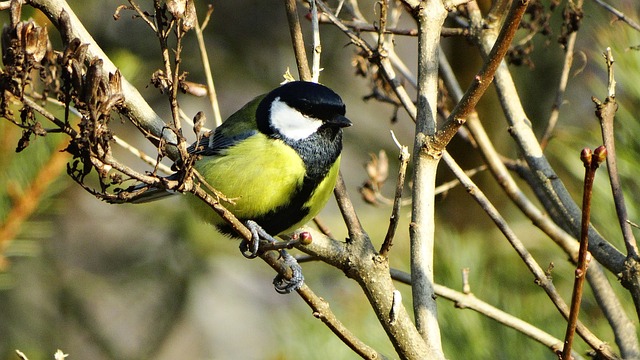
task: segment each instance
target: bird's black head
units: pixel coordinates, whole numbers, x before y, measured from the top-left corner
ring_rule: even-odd
[[[259,105],[256,113],[258,129],[267,135],[285,140],[297,141],[305,139],[322,129],[328,129],[328,135],[335,135],[341,132],[340,128],[350,126],[351,122],[345,117],[346,108],[340,96],[327,87],[313,82],[296,81],[285,84],[268,93]]]
[[[275,139],[279,139],[296,150],[304,162],[306,169],[306,177],[311,185],[320,182],[326,175],[341,153],[342,147],[342,128],[352,124],[345,116],[346,108],[340,96],[330,89],[317,83],[298,81],[287,83],[268,93],[258,106],[256,118],[259,131]]]

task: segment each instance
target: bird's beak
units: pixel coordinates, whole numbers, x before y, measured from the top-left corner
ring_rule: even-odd
[[[327,121],[326,120],[326,124],[330,126],[343,128],[344,127],[348,127],[352,125],[352,123],[349,119],[342,115],[338,115],[333,118]]]

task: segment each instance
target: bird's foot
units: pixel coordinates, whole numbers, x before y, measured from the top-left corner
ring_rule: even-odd
[[[269,244],[274,244],[278,241],[269,234],[259,225],[255,221],[247,220],[244,225],[250,230],[252,236],[250,241],[243,239],[240,244],[240,250],[243,255],[247,258],[252,259],[258,256],[259,252],[261,248],[260,244],[261,240],[265,240]]]
[[[294,257],[289,254],[284,250],[280,250],[280,255],[285,265],[290,267],[292,274],[290,279],[285,278],[280,272],[274,279],[273,282],[276,292],[283,294],[287,294],[297,290],[303,285],[304,281],[304,277],[302,273],[302,269]]]
[[[285,265],[291,268],[292,274],[290,279],[286,279],[283,275],[279,274],[275,277],[273,282],[276,292],[283,294],[288,294],[298,289],[303,285],[304,279],[301,268],[295,258],[286,252],[284,248],[291,248],[301,240],[297,239],[289,241],[279,242],[264,230],[262,227],[252,220],[249,220],[244,223],[250,231],[252,235],[251,241],[243,239],[240,244],[240,250],[244,257],[251,259],[256,257],[262,252],[270,250],[278,250]]]

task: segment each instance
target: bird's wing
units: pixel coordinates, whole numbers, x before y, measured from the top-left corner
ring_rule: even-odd
[[[258,130],[248,130],[246,131],[229,136],[217,131],[212,135],[208,135],[203,137],[198,141],[193,144],[187,149],[190,154],[194,154],[206,156],[211,156],[220,154],[222,150],[226,149],[243,140],[256,134]]]
[[[233,114],[216,129],[213,135],[205,136],[188,148],[189,153],[207,156],[218,155],[221,151],[230,147],[258,133],[256,121],[256,111],[260,102],[264,98],[264,94],[255,98],[238,111]]]

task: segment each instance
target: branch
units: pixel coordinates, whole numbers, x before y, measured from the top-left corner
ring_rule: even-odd
[[[489,216],[513,247],[534,276],[537,284],[542,287],[545,292],[559,311],[565,318],[569,318],[569,308],[557,291],[551,280],[547,276],[544,270],[542,269],[503,218],[498,211],[482,192],[464,172],[450,155],[445,152],[443,156],[444,160],[455,175],[467,189],[467,191]],[[606,343],[596,337],[587,327],[578,322],[577,327],[578,333],[594,350],[607,359],[616,359],[617,357]]]
[[[27,3],[43,12],[60,32],[64,40],[68,42],[73,38],[78,38],[84,44],[88,44],[87,53],[90,58],[94,57],[104,60],[103,67],[105,73],[115,73],[117,68],[106,55],[86,29],[66,2],[62,0],[28,0]],[[155,137],[148,138],[157,146],[159,138],[164,138],[168,144],[176,144],[177,140],[174,133],[168,130],[165,123],[152,109],[134,86],[122,77],[122,92],[124,96],[124,104],[125,114],[135,124],[145,130],[143,134],[151,134]],[[61,22],[63,11],[67,16],[70,27],[66,29],[65,24]],[[177,156],[176,150],[169,146],[169,155],[175,160]]]
[[[377,317],[401,359],[424,359],[434,352],[424,341],[414,325],[412,319],[404,306],[396,303],[394,308],[393,295],[396,289],[390,275],[388,259],[377,254],[366,234],[351,234],[348,242],[344,243],[331,239],[314,229],[303,227],[298,231],[309,232],[314,240],[310,244],[303,246],[295,246],[300,250],[343,271],[347,277],[354,279],[360,286],[367,297]],[[352,237],[360,237],[358,240]]]
[[[291,37],[300,80],[309,81],[312,79],[312,75],[309,69],[308,60],[306,52],[297,10],[297,0],[284,0]]]
[[[608,72],[608,94],[604,102],[601,102],[594,97],[592,99],[596,105],[596,115],[600,121],[604,145],[607,149],[607,166],[611,188],[615,205],[616,211],[626,248],[627,254],[621,278],[623,285],[630,290],[636,308],[636,312],[640,317],[640,256],[638,252],[637,243],[630,225],[628,221],[628,215],[618,169],[617,166],[617,158],[615,145],[614,126],[615,114],[618,106],[615,97],[615,81],[613,69],[614,60],[611,53],[611,49],[607,47],[607,51],[604,54]]]
[[[319,77],[321,69],[320,64],[320,57],[322,49],[321,46],[318,18],[317,3],[313,0],[309,0],[311,8],[311,24],[313,39],[312,43],[313,51],[312,60],[311,81],[316,83],[319,81]]]
[[[608,83],[608,95],[603,103],[594,98],[592,99],[596,104],[596,116],[598,117],[601,127],[604,145],[607,149],[607,167],[613,196],[619,223],[625,243],[628,257],[637,259],[639,255],[636,240],[631,229],[631,225],[627,222],[628,216],[617,164],[617,160],[615,144],[614,128],[615,114],[618,107],[616,100],[615,83],[613,68],[614,61],[611,53],[611,49],[608,47],[604,55],[606,61],[609,78]]]
[[[626,16],[624,13],[618,10],[617,9],[601,0],[594,0],[595,2],[606,10],[613,14],[615,16],[620,20],[626,23],[635,30],[640,31],[640,24]]]
[[[583,290],[584,281],[589,261],[591,257],[588,251],[588,237],[591,209],[591,201],[596,170],[605,159],[607,150],[604,146],[600,146],[593,152],[587,148],[583,149],[581,153],[581,159],[585,168],[582,210],[580,245],[572,297],[570,313],[568,321],[562,357],[563,360],[571,360],[571,352],[573,340],[579,313]]]
[[[341,340],[353,351],[364,359],[385,359],[386,357],[374,350],[359,339],[337,319],[334,313],[332,312],[328,302],[315,294],[305,283],[296,291],[299,295],[309,306],[313,311],[313,316],[321,321]],[[278,253],[271,251],[261,255],[262,259],[275,270],[279,273],[286,273],[289,269],[283,266]]]
[[[567,254],[573,263],[577,262],[579,246],[575,238],[561,228],[548,216],[538,209],[521,189],[505,165],[500,155],[493,146],[492,142],[481,123],[477,113],[473,112],[467,118],[466,126],[472,135],[478,149],[493,176],[506,194],[511,200],[526,216]],[[640,348],[634,323],[630,320],[606,276],[602,267],[597,261],[593,260],[590,265],[590,270],[587,274],[587,279],[590,284],[597,302],[604,313],[614,332],[617,344],[624,358],[637,358],[640,353]],[[451,95],[456,102],[463,94],[445,55],[440,53],[440,73]]]
[[[442,285],[438,284],[434,284],[434,288],[437,296],[449,300],[455,303],[456,308],[473,310],[485,316],[517,331],[544,345],[551,350],[555,355],[562,351],[562,341],[544,331],[521,319],[505,312],[477,298],[471,293],[462,293]],[[410,275],[404,272],[391,268],[391,274],[393,279],[411,286]],[[573,352],[572,354],[576,360],[583,359],[578,353]]]
[[[530,185],[555,221],[564,229],[577,237],[580,227],[579,219],[582,213],[573,200],[560,179],[544,156],[543,152],[531,127],[531,123],[524,110],[509,70],[504,64],[497,69],[494,82],[502,108],[509,126],[509,132],[514,139],[519,150],[530,169],[530,173],[534,182]],[[623,272],[624,256],[591,227],[590,232],[590,245],[589,249],[594,257],[604,266],[615,274]],[[490,29],[481,32],[479,39],[481,51],[487,56],[496,40],[495,32]]]
[[[343,24],[350,29],[354,30],[357,32],[368,32],[379,33],[381,30],[374,25],[368,23],[357,21],[343,21]],[[390,34],[404,36],[416,37],[418,34],[418,29],[411,28],[407,29],[399,28],[391,28],[387,27],[383,32],[385,34]],[[441,33],[441,37],[447,37],[458,36],[467,37],[469,33],[468,29],[460,28],[453,28],[443,27]],[[331,20],[325,17],[320,17],[320,24],[332,24]]]
[[[388,253],[392,245],[398,223],[400,209],[402,205],[402,197],[407,167],[410,155],[409,154],[408,147],[397,144],[400,149],[400,153],[399,158],[400,164],[398,172],[398,177],[396,183],[396,188],[392,210],[392,213],[390,217],[389,225],[385,239],[379,252],[381,256],[388,256]],[[394,135],[394,140],[396,140]]]
[[[201,57],[207,85],[207,93],[214,118],[214,123],[216,128],[222,124],[222,120],[219,107],[211,69],[203,34],[203,29],[198,19],[195,23],[195,32],[197,39]],[[210,15],[213,10],[213,6],[209,5],[204,25],[208,22]]]
[[[443,149],[457,132],[459,128],[465,121],[468,115],[474,110],[477,103],[491,83],[497,70],[509,48],[522,19],[529,2],[528,0],[522,0],[520,1],[513,1],[504,23],[495,42],[487,56],[482,68],[474,78],[471,84],[464,95],[456,105],[447,119],[437,137],[436,141],[439,147]]]
[[[540,141],[541,148],[545,149],[553,134],[559,117],[560,109],[564,101],[564,96],[570,72],[573,62],[575,45],[578,32],[574,30],[568,37],[565,50],[565,54],[562,71],[560,75],[560,79],[556,93],[556,95],[547,124]]]
[[[419,7],[413,9],[418,25],[418,84],[417,107],[413,157],[415,162],[413,175],[414,183],[412,198],[412,217],[410,227],[411,265],[413,305],[417,328],[427,343],[435,352],[431,354],[432,358],[444,358],[441,346],[440,332],[433,286],[433,260],[435,225],[435,183],[438,163],[441,156],[441,149],[433,147],[432,140],[437,130],[436,117],[438,86],[438,56],[440,40],[440,32],[447,13],[442,3],[438,1],[420,2]]]

